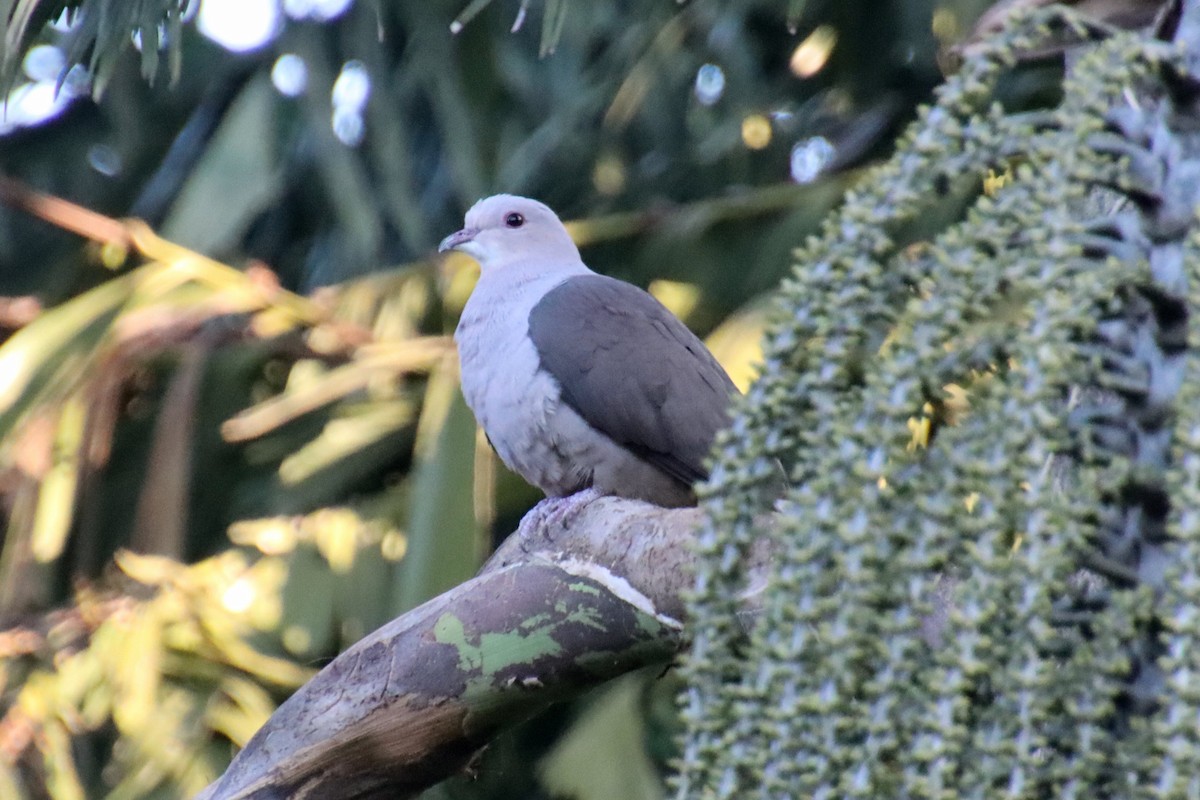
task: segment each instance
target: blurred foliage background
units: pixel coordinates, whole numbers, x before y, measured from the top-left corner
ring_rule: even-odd
[[[765,0],[666,2],[269,0],[117,3],[0,0],[6,99],[0,126],[0,318],[0,798],[187,797],[211,781],[287,693],[361,634],[466,578],[539,496],[495,462],[459,395],[450,334],[475,277],[468,258],[434,259],[432,249],[477,198],[500,190],[539,197],[567,218],[590,266],[649,288],[699,332],[744,386],[757,353],[762,299],[789,270],[791,251],[811,233],[865,163],[878,159],[940,78],[948,47],[966,35],[986,4],[977,0]],[[675,729],[673,675],[634,675],[522,727],[491,747],[473,774],[430,790],[434,798],[659,798]],[[7,179],[78,204],[59,206]]]

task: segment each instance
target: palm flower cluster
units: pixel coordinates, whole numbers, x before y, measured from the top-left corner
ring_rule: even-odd
[[[1186,50],[1149,35],[1112,32],[1061,11],[1044,11],[1016,22],[943,86],[883,166],[864,178],[818,236],[798,251],[796,271],[783,287],[760,376],[721,443],[709,487],[681,705],[686,725],[676,786],[679,798],[906,797],[1197,797],[1200,786],[1200,377],[1187,349],[1198,259],[1194,208],[1200,192],[1195,78],[1188,73]],[[1076,43],[1053,107],[1006,109],[1003,89],[1020,55],[1052,41]],[[750,545],[763,536],[773,540],[775,561],[760,613],[747,632],[742,612]],[[773,524],[764,527],[754,505],[777,460],[788,466],[794,483]],[[1176,38],[1187,45],[1188,11]]]

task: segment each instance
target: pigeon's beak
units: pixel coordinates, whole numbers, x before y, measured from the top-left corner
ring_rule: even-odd
[[[438,248],[439,253],[460,249],[465,245],[472,242],[479,231],[474,228],[465,228],[447,236],[441,241]]]

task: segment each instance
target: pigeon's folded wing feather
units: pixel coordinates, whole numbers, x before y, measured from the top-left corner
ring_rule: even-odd
[[[551,290],[531,311],[528,330],[540,358],[540,367],[557,380],[563,398],[591,427],[687,486],[707,477],[704,461],[717,432],[727,424],[730,396],[738,392],[726,373],[700,340],[652,296],[634,286],[608,277],[595,274],[570,278]]]

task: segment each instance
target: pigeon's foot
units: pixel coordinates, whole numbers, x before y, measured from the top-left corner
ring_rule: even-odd
[[[524,524],[530,525],[531,529],[568,530],[578,516],[589,503],[604,495],[590,487],[565,497],[545,498],[531,509]]]

